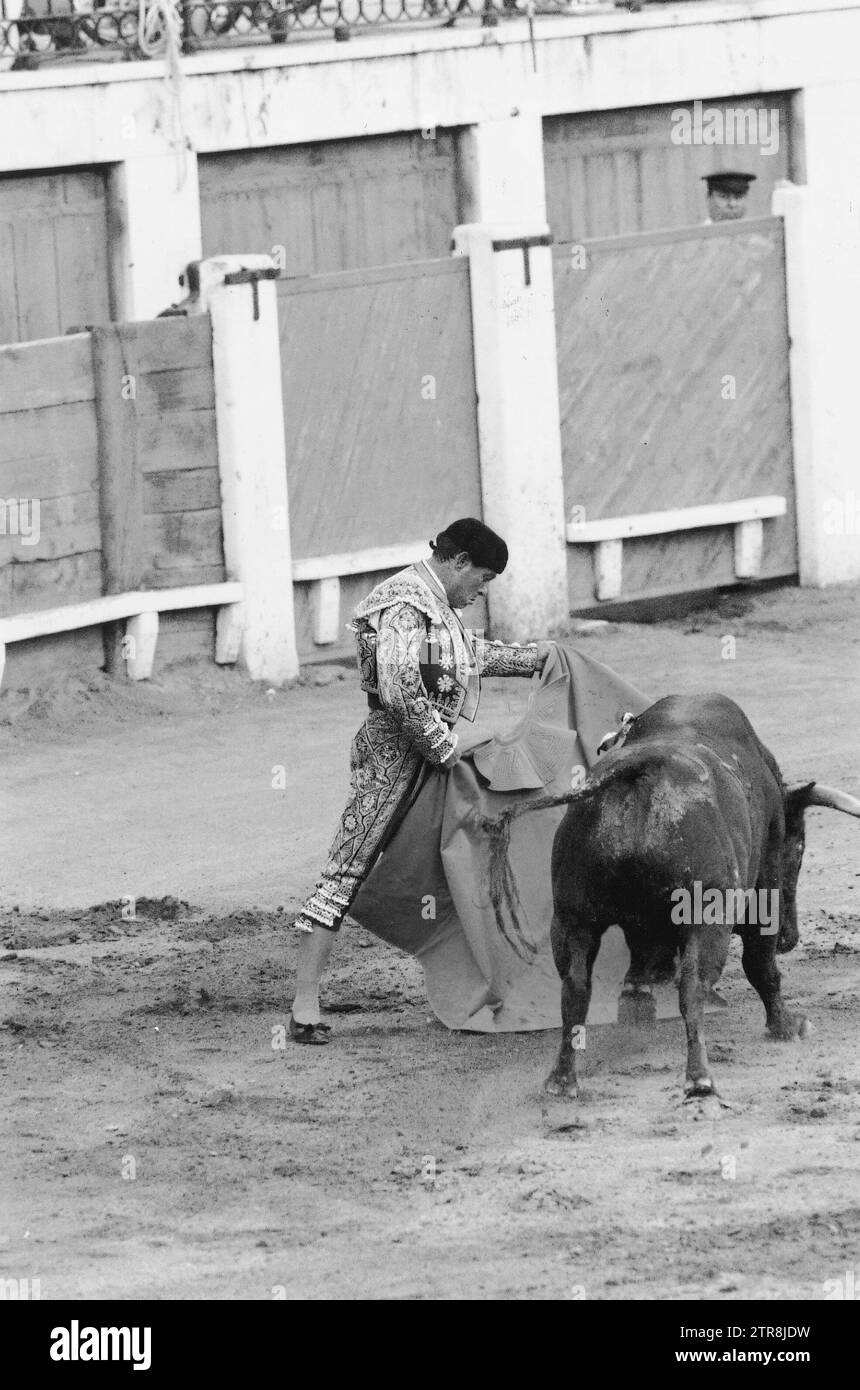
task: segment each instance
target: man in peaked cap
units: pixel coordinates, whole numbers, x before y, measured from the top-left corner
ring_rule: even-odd
[[[746,202],[750,185],[758,177],[753,174],[734,171],[720,171],[703,176],[707,189],[708,225],[724,221],[742,219],[746,214]]]
[[[530,676],[541,670],[553,646],[548,641],[524,646],[486,641],[465,629],[458,612],[485,594],[488,584],[507,566],[508,550],[504,540],[476,518],[463,518],[446,527],[430,544],[431,556],[383,581],[361,602],[353,615],[360,683],[368,698],[368,713],[353,742],[351,753],[351,794],[336,831],[329,857],[315,889],[292,924],[301,932],[296,987],[290,1022],[290,1036],[299,1043],[326,1044],[330,1030],[320,1019],[318,991],[337,931],[370,871],[433,768],[449,771],[459,759],[454,726],[459,718],[475,720],[480,697],[481,676]]]

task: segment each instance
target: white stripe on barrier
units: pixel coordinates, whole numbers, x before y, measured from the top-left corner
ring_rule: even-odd
[[[216,661],[223,665],[234,662],[238,657],[243,621],[243,585],[234,581],[163,590],[141,591],[102,596],[57,608],[16,615],[0,620],[0,684],[2,684],[6,644],[72,631],[113,621],[127,620],[126,636],[133,639],[127,659],[127,669],[130,679],[147,679],[151,674],[157,638],[159,613],[201,607],[216,607],[220,609],[217,621]]]
[[[738,579],[753,579],[759,574],[763,553],[763,519],[786,515],[787,504],[784,496],[772,495],[636,515],[569,523],[566,530],[567,542],[571,544],[590,544],[595,546],[594,556],[595,594],[599,601],[621,598],[622,588],[623,542],[633,538],[670,534],[687,530],[728,525],[734,525],[734,571]]]

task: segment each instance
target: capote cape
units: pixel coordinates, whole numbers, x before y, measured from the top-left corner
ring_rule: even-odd
[[[592,768],[602,736],[619,725],[625,712],[641,713],[652,701],[608,667],[573,648],[555,647],[530,698],[525,716],[511,733],[501,737],[478,725],[458,729],[462,759],[448,775],[433,768],[350,909],[349,916],[382,939],[414,955],[424,968],[429,1004],[447,1027],[493,1033],[559,1027],[559,981],[552,958],[549,935],[552,913],[550,859],[553,837],[566,808],[553,808],[518,817],[511,825],[510,859],[523,909],[524,929],[538,950],[525,962],[499,932],[487,891],[488,845],[479,820],[515,802],[572,790],[576,768]],[[604,937],[595,968],[589,1023],[613,1021],[629,957],[621,930],[613,927]],[[677,1015],[677,1000],[670,987],[656,991],[658,1016]]]

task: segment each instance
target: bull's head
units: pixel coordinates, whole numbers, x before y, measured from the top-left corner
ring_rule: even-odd
[[[813,781],[785,788],[784,795],[785,832],[782,854],[780,905],[780,922],[776,950],[782,953],[792,950],[797,945],[798,935],[796,904],[796,888],[805,846],[805,829],[804,816],[806,809],[812,806],[827,807],[860,818],[860,800],[842,791]]]

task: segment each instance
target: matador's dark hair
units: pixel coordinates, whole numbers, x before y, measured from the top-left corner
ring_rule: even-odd
[[[463,518],[452,523],[439,533],[434,541],[429,542],[431,549],[440,560],[448,560],[466,552],[474,565],[491,570],[497,574],[503,573],[508,561],[508,549],[504,540],[477,518]]]

